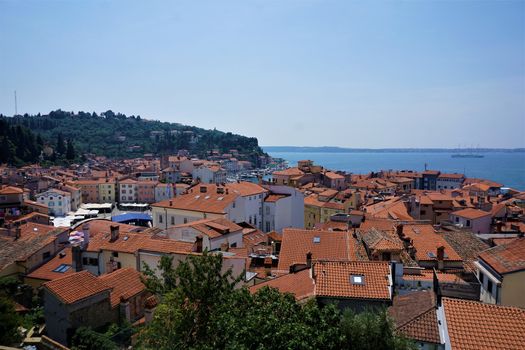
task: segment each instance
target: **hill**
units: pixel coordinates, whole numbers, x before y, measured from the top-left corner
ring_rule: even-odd
[[[43,140],[44,146],[55,148],[59,137],[72,142],[77,154],[90,153],[115,158],[124,158],[137,157],[147,153],[162,154],[175,153],[181,149],[185,149],[198,156],[203,157],[209,151],[215,149],[222,153],[226,153],[233,149],[238,149],[241,159],[256,161],[257,156],[265,154],[258,144],[258,139],[251,137],[247,137],[217,130],[210,130],[174,123],[143,119],[139,116],[128,116],[110,111],[99,114],[79,111],[78,113],[57,110],[45,115],[20,115],[12,117],[0,116],[0,120],[10,126],[20,126],[29,129]]]

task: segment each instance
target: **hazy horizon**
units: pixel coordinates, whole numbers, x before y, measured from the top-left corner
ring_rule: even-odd
[[[371,148],[447,148],[478,146],[482,148],[525,148],[525,1],[459,2],[352,1],[175,1],[138,2],[134,1],[0,1],[0,114],[14,115],[14,90],[18,96],[18,114],[46,113],[56,109],[99,113],[108,109],[126,114],[232,132],[258,138],[260,145],[300,145],[318,147]]]

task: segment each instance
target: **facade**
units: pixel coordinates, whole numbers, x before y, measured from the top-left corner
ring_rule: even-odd
[[[465,176],[462,174],[450,174],[440,173],[438,176],[436,183],[436,188],[437,190],[448,189],[459,189],[462,187],[463,183],[465,180]]]
[[[136,185],[137,193],[137,202],[142,203],[154,203],[156,200],[155,196],[156,192],[156,187],[158,183],[155,181],[138,181]]]
[[[477,234],[482,233],[490,233],[491,231],[492,216],[491,213],[476,209],[470,208],[461,210],[450,213],[450,220],[453,224],[463,228],[469,228],[472,232]]]
[[[226,182],[226,171],[218,165],[202,165],[194,167],[192,173],[193,179],[199,180],[201,183],[208,184],[220,184]]]
[[[515,306],[525,308],[525,301],[523,297],[525,293],[525,238],[517,238],[506,244],[496,246],[480,253],[478,261],[475,263],[478,270],[478,279],[481,286],[481,291],[480,300],[486,303],[510,306]]]
[[[117,191],[116,190],[116,184],[114,180],[111,180],[105,179],[98,184],[99,198],[100,203],[109,203],[114,204],[116,200]]]
[[[130,179],[124,180],[118,182],[119,203],[134,203],[138,202],[138,189],[137,185],[138,181]]]
[[[174,185],[173,185],[169,183],[158,183],[155,187],[155,202],[159,202],[162,201],[167,200],[174,197],[175,196]]]
[[[51,189],[47,191],[39,194],[36,196],[37,202],[49,206],[49,215],[58,216],[64,216],[68,214],[71,210],[71,193],[55,189]]]

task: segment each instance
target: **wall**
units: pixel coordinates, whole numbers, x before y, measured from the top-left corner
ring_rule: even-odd
[[[512,306],[516,306],[521,308],[525,308],[525,271],[515,272],[516,273],[505,274],[503,278],[501,290],[501,305]]]

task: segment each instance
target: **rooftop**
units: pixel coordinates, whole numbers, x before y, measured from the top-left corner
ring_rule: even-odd
[[[525,270],[525,238],[517,238],[505,244],[499,245],[484,251],[479,254],[479,258],[493,268],[497,273],[502,274]]]

